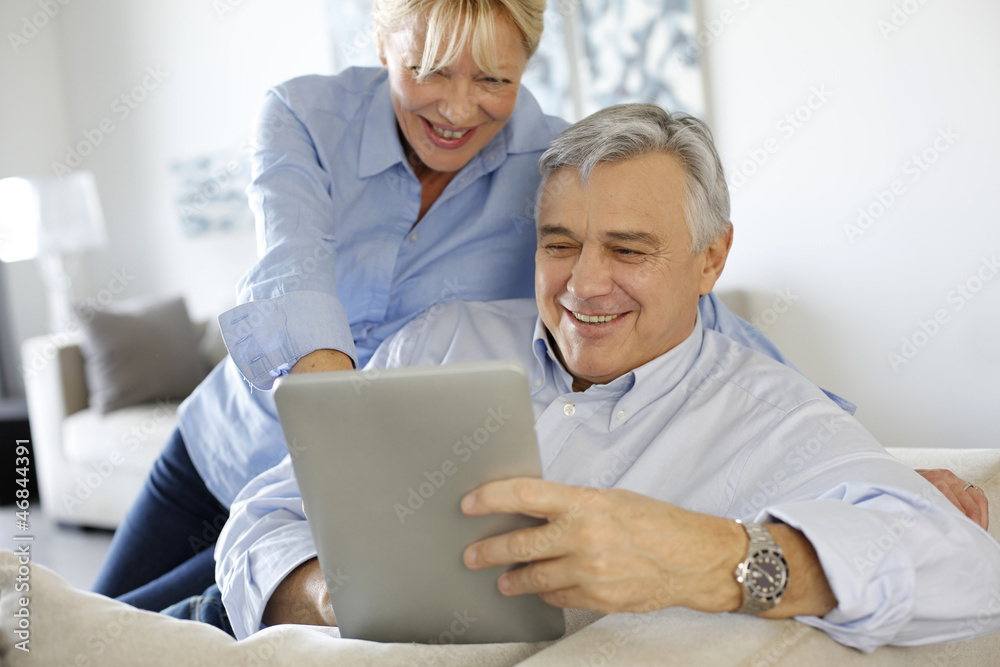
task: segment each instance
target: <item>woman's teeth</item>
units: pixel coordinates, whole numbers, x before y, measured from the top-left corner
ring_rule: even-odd
[[[453,131],[445,130],[428,121],[428,123],[434,133],[443,138],[450,139],[459,139],[466,135],[471,130]]]
[[[579,321],[590,324],[599,324],[608,322],[620,317],[621,314],[611,315],[586,315],[574,312],[573,313],[574,317]]]

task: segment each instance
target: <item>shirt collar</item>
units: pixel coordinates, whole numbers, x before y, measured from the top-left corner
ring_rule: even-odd
[[[633,415],[653,401],[677,389],[694,365],[701,351],[704,338],[704,328],[700,311],[698,309],[693,330],[683,341],[662,355],[631,371],[634,379],[632,388],[622,396],[613,410],[609,430],[613,430],[629,420]]]
[[[609,392],[608,398],[617,398],[617,404],[612,412],[609,427],[610,432],[620,426],[653,400],[676,389],[691,369],[701,351],[704,334],[704,328],[700,311],[696,310],[696,321],[692,332],[678,345],[643,365],[626,373],[607,384],[594,386],[599,390]],[[560,380],[567,387],[560,387],[563,393],[571,391],[572,377],[558,360],[550,342],[547,330],[539,317],[536,322],[532,345],[539,376],[546,382]],[[655,387],[655,391],[646,391],[650,387]]]
[[[406,157],[398,135],[395,112],[391,99],[387,72],[383,69],[373,80],[372,99],[364,119],[360,150],[358,173],[361,178],[367,178],[382,172],[399,163],[406,164]],[[484,173],[489,173],[500,166],[507,155],[544,150],[553,132],[533,95],[525,87],[521,87],[513,114],[504,127],[480,152]]]
[[[387,71],[383,69],[374,78],[370,94],[372,98],[363,122],[358,171],[360,178],[367,178],[382,172],[397,164],[406,162],[405,155],[398,134],[395,113],[390,95]]]

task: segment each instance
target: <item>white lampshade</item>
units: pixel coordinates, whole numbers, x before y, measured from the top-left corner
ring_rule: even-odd
[[[9,178],[0,180],[0,260],[10,262],[44,256],[72,254],[100,247],[108,243],[94,175],[87,171],[78,171],[60,178]]]

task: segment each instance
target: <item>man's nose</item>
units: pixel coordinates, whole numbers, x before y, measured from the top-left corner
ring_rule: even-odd
[[[475,111],[478,106],[478,102],[472,81],[461,77],[457,77],[448,83],[445,93],[439,104],[439,112],[453,127],[464,127],[475,124]]]
[[[578,256],[572,270],[571,275],[566,287],[569,292],[578,299],[587,299],[607,295],[613,290],[613,284],[609,263],[603,252],[597,248],[589,248],[585,247]]]

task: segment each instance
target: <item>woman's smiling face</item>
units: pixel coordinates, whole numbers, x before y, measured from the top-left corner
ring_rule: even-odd
[[[386,36],[381,58],[389,73],[391,98],[399,127],[406,141],[425,166],[440,172],[455,172],[461,169],[502,129],[514,111],[520,82],[527,60],[518,30],[508,21],[498,18],[495,25],[498,71],[490,75],[477,65],[468,47],[455,62],[431,73],[422,80],[417,77],[423,53],[425,26],[420,22]]]

